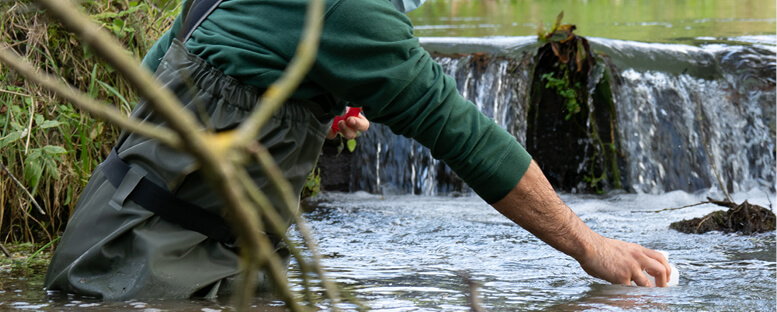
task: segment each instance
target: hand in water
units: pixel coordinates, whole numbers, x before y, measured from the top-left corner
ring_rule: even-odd
[[[330,131],[326,138],[328,139],[332,139],[336,138],[337,134],[341,133],[344,138],[349,140],[353,139],[357,136],[357,132],[364,132],[368,130],[370,123],[360,112],[358,115],[348,117],[342,120],[337,120],[337,127],[333,127]]]
[[[600,241],[592,252],[579,260],[581,267],[590,275],[615,284],[631,285],[633,281],[637,286],[655,287],[666,287],[669,280],[671,269],[667,260],[660,252],[645,248],[636,244],[600,237]],[[650,280],[643,270],[655,278],[655,286]]]
[[[639,245],[606,238],[594,232],[559,198],[535,161],[532,161],[529,167],[514,189],[501,200],[493,204],[495,209],[548,244],[576,259],[587,273],[612,283],[631,285],[631,280],[640,286],[655,286],[642,271],[644,270],[655,277],[657,286],[665,287],[669,278],[670,265],[662,254]]]

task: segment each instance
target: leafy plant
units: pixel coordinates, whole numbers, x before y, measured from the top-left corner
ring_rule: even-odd
[[[22,79],[14,72],[3,66],[0,70],[0,161],[9,171],[0,173],[0,242],[14,241],[21,242],[52,239],[51,233],[59,232],[68,218],[78,197],[94,169],[109,152],[120,131],[95,119],[38,86]],[[93,51],[82,44],[80,39],[49,18],[28,0],[0,2],[0,24],[1,42],[7,44],[34,66],[47,73],[59,76],[62,80],[104,102],[113,103],[128,115],[137,102],[137,97],[128,84],[112,67],[93,55]],[[122,45],[139,57],[144,55],[156,39],[170,26],[180,10],[180,0],[130,1],[123,0],[84,1],[80,4],[90,17],[119,38]],[[8,175],[24,183],[41,207],[45,215],[29,208],[33,201]]]
[[[547,81],[544,88],[554,89],[558,95],[564,98],[567,112],[564,120],[569,120],[571,116],[581,111],[581,108],[578,102],[576,90],[581,88],[580,83],[576,82],[573,88],[569,86],[568,76],[566,75],[562,78],[555,78],[553,72],[542,74],[541,78]]]
[[[320,173],[320,169],[316,167],[309,175],[306,180],[305,185],[301,193],[301,198],[307,198],[314,197],[321,192],[321,188]]]

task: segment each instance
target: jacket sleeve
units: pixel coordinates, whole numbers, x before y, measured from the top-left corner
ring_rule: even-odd
[[[442,69],[419,44],[409,19],[392,7],[389,1],[366,0],[342,0],[327,12],[318,58],[309,77],[335,95],[363,108],[365,114],[370,120],[387,125],[396,133],[413,138],[430,149],[433,157],[444,161],[487,202],[493,203],[503,198],[518,182],[529,166],[531,157],[515,139],[492,120],[481,113],[474,104],[463,99],[457,90],[454,79],[444,74]]]

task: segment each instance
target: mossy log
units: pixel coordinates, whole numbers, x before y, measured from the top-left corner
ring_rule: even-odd
[[[611,87],[613,71],[605,56],[593,53],[586,38],[574,34],[575,25],[560,24],[563,12],[557,19],[552,30],[547,33],[541,31],[538,41],[541,46],[536,51],[527,118],[526,149],[534,158],[542,160],[539,164],[551,184],[558,190],[601,193],[612,189],[622,189],[624,180],[621,175],[623,159],[620,149],[615,110]]]
[[[724,233],[741,233],[747,235],[771,231],[775,231],[775,214],[770,210],[757,205],[751,204],[746,201],[740,204],[727,201],[720,201],[709,199],[710,203],[729,208],[728,210],[722,210],[713,212],[703,217],[670,223],[670,229],[690,234],[699,234],[711,231],[720,231]]]

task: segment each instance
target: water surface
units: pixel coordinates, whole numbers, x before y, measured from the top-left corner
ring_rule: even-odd
[[[527,0],[488,0],[484,1],[464,0],[455,1],[445,0],[430,0],[419,9],[409,14],[417,36],[454,37],[517,36],[535,35],[541,20],[547,29],[562,9],[565,15],[563,22],[577,25],[579,34],[585,36],[648,42],[695,42],[737,37],[775,34],[776,2],[769,0],[751,0],[737,1],[715,0],[636,0],[632,1],[614,0],[549,0],[545,1]]]
[[[346,285],[372,308],[383,311],[464,311],[468,309],[460,272],[467,272],[480,285],[481,301],[487,309],[497,311],[629,311],[638,309],[682,311],[775,311],[775,232],[750,236],[716,233],[697,235],[684,234],[668,229],[669,223],[677,220],[698,217],[721,208],[709,205],[656,213],[651,211],[701,202],[707,194],[690,194],[678,191],[661,195],[625,194],[600,197],[587,195],[562,195],[563,200],[594,230],[608,237],[629,241],[669,252],[671,261],[681,273],[679,287],[658,289],[612,285],[587,275],[573,259],[553,249],[502,216],[478,198],[468,197],[382,196],[363,194],[330,194],[307,216],[320,244],[331,277]],[[768,207],[769,202],[763,192],[754,191],[735,195],[737,201],[745,200]]]
[[[305,215],[318,241],[330,277],[346,287],[375,311],[467,311],[466,291],[460,272],[466,272],[478,285],[483,306],[492,311],[626,311],[639,310],[664,311],[775,311],[775,302],[775,232],[749,236],[714,232],[701,235],[682,234],[668,229],[669,223],[681,219],[701,216],[720,208],[709,205],[655,213],[650,211],[696,203],[704,200],[709,193],[690,194],[678,191],[661,195],[623,194],[604,196],[578,195],[561,195],[571,208],[594,230],[608,237],[629,241],[669,252],[671,261],[681,273],[679,286],[670,288],[647,288],[612,285],[587,275],[573,259],[551,248],[502,216],[480,199],[472,197],[384,196],[363,193],[345,194],[324,194],[315,200]],[[7,277],[0,280],[0,310],[55,311],[228,311],[229,301],[181,300],[153,301],[145,300],[105,303],[98,300],[57,294],[47,295],[42,286],[42,276],[30,278]],[[734,195],[737,202],[745,200],[768,207],[767,193],[755,190]],[[258,298],[254,304],[257,311],[282,311],[281,303],[272,298]],[[288,277],[293,284],[300,284],[299,272],[293,264]]]

